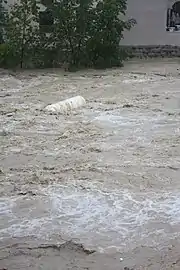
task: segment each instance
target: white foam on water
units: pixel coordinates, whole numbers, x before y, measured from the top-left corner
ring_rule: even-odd
[[[15,237],[34,235],[38,237],[48,239],[53,234],[65,234],[70,237],[77,238],[87,245],[102,249],[107,249],[111,246],[116,246],[117,248],[124,247],[128,244],[132,245],[135,243],[153,243],[165,237],[173,238],[180,232],[179,228],[180,222],[180,193],[169,193],[155,194],[157,193],[135,194],[131,193],[127,190],[121,190],[117,192],[104,192],[96,190],[83,190],[59,186],[51,186],[44,190],[45,196],[38,198],[32,198],[29,202],[34,200],[33,206],[27,205],[27,201],[20,197],[17,200],[15,197],[13,203],[9,203],[7,199],[1,199],[0,210],[0,234],[1,238],[17,236]],[[4,219],[8,219],[7,223],[2,225]]]
[[[147,78],[145,79],[139,79],[141,78],[137,79],[133,78],[135,79],[127,79],[120,81],[123,83],[128,84],[137,83],[148,82],[151,80]]]
[[[21,90],[23,86],[23,82],[22,81],[15,78],[13,76],[5,75],[5,76],[0,78],[1,82],[1,85],[2,89],[6,88],[6,90],[9,90],[10,88],[11,92],[17,92]]]
[[[95,121],[101,121],[108,124],[112,125],[114,124],[120,126],[139,126],[143,127],[143,126],[148,124],[158,125],[162,125],[169,124],[169,122],[167,122],[167,117],[163,115],[158,115],[154,116],[150,115],[146,115],[142,114],[143,115],[138,114],[137,117],[135,113],[131,113],[124,115],[119,112],[108,114],[110,113],[105,113],[103,112],[94,118]]]
[[[0,198],[0,216],[3,215],[12,216],[12,209],[14,205],[13,201],[11,199],[5,198]]]
[[[141,114],[134,112],[125,113],[120,111],[115,111],[112,113],[103,112],[99,112],[96,116],[93,117],[93,121],[94,121],[103,126],[103,127],[112,128],[113,132],[116,134],[124,136],[124,138],[131,135],[137,141],[145,143],[146,145],[150,144],[156,134],[164,136],[165,132],[171,136],[172,136],[172,130],[177,133],[176,131],[179,124],[179,119],[170,119],[166,117],[168,116],[161,113],[157,115],[147,114],[142,112]]]

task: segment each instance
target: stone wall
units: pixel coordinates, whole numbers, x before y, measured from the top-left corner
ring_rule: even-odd
[[[143,58],[147,58],[164,57],[171,57],[169,58],[176,57],[180,57],[180,46],[166,45],[141,45],[143,46],[137,45],[139,46],[122,46],[122,48],[126,49],[130,57]]]

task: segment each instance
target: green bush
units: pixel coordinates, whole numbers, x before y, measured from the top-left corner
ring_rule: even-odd
[[[39,67],[43,68],[57,66],[64,63],[68,63],[71,69],[83,67],[90,67],[103,68],[117,66],[121,66],[127,55],[120,47],[120,42],[123,37],[123,30],[130,30],[135,21],[127,21],[124,19],[127,6],[126,0],[103,0],[95,2],[94,0],[67,0],[55,1],[46,7],[51,17],[50,19],[54,18],[54,23],[49,27],[43,26],[39,28],[39,16],[42,15],[39,9],[38,0],[20,0],[12,6],[7,20],[6,35],[6,44],[0,48],[0,64],[6,66],[19,66],[24,68],[35,67]],[[46,29],[50,29],[48,34],[44,33]],[[44,22],[48,21],[48,18],[44,17]]]
[[[78,0],[63,0],[60,2],[55,2],[53,6],[54,18],[55,18],[54,35],[58,40],[63,40],[66,56],[66,58],[71,65],[93,67],[109,67],[122,65],[122,61],[128,56],[120,48],[120,42],[123,37],[123,32],[125,29],[130,30],[135,21],[126,21],[122,19],[126,11],[126,0],[103,0],[96,3],[92,0],[86,0],[82,1]]]
[[[4,43],[5,35],[6,24],[8,16],[7,9],[6,11],[6,6],[7,2],[4,0],[0,0],[0,44]]]
[[[8,53],[8,48],[7,44],[0,44],[0,67],[5,66],[6,66],[6,61]]]
[[[18,66],[18,59],[15,54],[13,50],[13,48],[9,47],[10,46],[6,43],[2,43],[1,45],[0,43],[0,67],[3,68],[13,68]]]

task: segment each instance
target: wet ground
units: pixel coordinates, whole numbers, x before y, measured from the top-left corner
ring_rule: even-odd
[[[14,72],[0,71],[0,236],[0,269],[54,269],[106,269],[112,270],[123,269],[180,269],[180,118],[180,79],[179,60],[128,62],[123,69],[69,73],[58,70]],[[88,101],[85,107],[66,115],[51,115],[43,110],[45,105],[81,94]]]

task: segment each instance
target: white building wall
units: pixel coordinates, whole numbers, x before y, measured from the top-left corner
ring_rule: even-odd
[[[176,33],[166,32],[166,14],[169,3],[170,2],[174,3],[176,1],[172,0],[128,0],[128,9],[127,14],[129,18],[135,18],[138,24],[129,32],[125,32],[124,39],[121,43],[123,45],[176,45],[180,46],[180,32]]]

